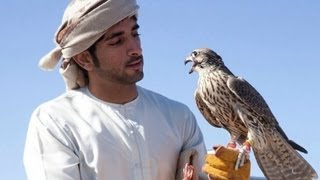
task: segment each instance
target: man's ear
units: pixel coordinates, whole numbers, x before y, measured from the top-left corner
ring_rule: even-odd
[[[92,70],[93,66],[93,61],[91,56],[89,52],[87,51],[83,51],[85,52],[82,52],[78,54],[73,57],[74,60],[79,66],[88,71]]]

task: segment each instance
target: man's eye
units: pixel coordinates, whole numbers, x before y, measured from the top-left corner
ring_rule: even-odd
[[[141,35],[138,33],[134,33],[133,36],[135,37],[139,37]]]
[[[108,44],[112,46],[116,45],[121,44],[122,40],[121,42],[121,39],[120,39],[113,41]]]

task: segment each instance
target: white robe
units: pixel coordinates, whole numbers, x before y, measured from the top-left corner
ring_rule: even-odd
[[[27,135],[24,154],[24,162],[28,179],[33,180],[93,180],[97,179],[102,180],[167,180],[174,179],[176,171],[179,154],[182,150],[193,148],[199,152],[199,168],[204,162],[205,147],[202,134],[192,113],[187,106],[145,89],[138,87],[138,97],[133,101],[123,105],[108,103],[100,100],[91,95],[87,88],[69,91],[57,98],[41,105],[35,110],[31,118]]]

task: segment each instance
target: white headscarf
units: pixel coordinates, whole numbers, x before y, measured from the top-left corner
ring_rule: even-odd
[[[127,17],[137,14],[139,7],[136,2],[136,0],[73,0],[68,6],[65,11],[62,22],[55,35],[55,39],[56,47],[52,50],[40,60],[39,65],[43,70],[52,70],[59,61],[61,59],[63,59],[63,66],[59,69],[66,83],[67,90],[74,89],[85,86],[86,84],[83,73],[71,58],[76,55],[88,49],[92,45],[104,34],[106,30]]]

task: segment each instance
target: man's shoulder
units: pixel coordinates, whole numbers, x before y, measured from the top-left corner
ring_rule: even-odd
[[[58,96],[39,105],[37,109],[43,109],[59,107],[63,107],[64,105],[71,104],[84,98],[80,98],[83,97],[84,94],[82,89],[79,89],[75,90],[70,90],[66,92],[65,92]]]
[[[179,107],[184,109],[188,109],[188,108],[185,104],[181,102],[168,97],[158,92],[141,87],[138,87],[138,92],[139,90],[140,95],[144,97],[144,99],[148,99],[148,100],[152,101],[157,104],[166,106],[171,108],[174,107]]]
[[[160,93],[153,90],[147,89],[142,87],[138,87],[138,90],[139,94],[148,98],[152,98],[156,100],[167,101],[173,103],[181,103],[168,97]]]

